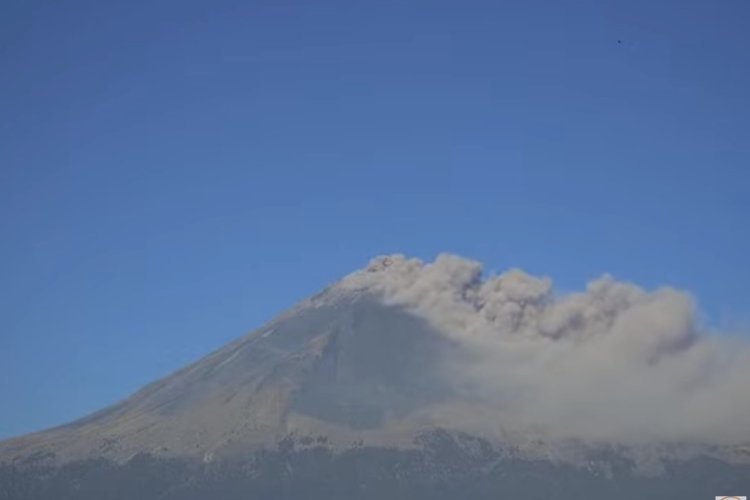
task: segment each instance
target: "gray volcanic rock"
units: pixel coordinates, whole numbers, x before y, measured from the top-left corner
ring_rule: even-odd
[[[127,400],[78,421],[54,429],[0,443],[0,459],[10,460],[39,453],[53,453],[60,460],[106,458],[121,461],[141,452],[165,456],[198,456],[206,459],[271,445],[291,433],[304,435],[325,434],[331,443],[349,444],[357,440],[409,445],[416,429],[428,423],[410,421],[421,409],[450,397],[451,390],[437,369],[441,358],[452,349],[451,343],[432,331],[424,321],[396,307],[386,306],[367,294],[353,293],[324,293],[304,303],[274,321],[177,372],[142,389]]]

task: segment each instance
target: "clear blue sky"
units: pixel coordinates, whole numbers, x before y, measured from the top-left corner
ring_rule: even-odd
[[[750,317],[748,216],[750,212],[750,4],[746,0],[616,1],[216,1],[50,2],[9,0],[0,7],[0,402],[0,438],[64,422],[110,403],[251,329],[379,253],[402,252],[427,259],[446,250],[482,260],[490,271],[515,266],[553,277],[561,289],[575,289],[604,271],[648,287],[671,284],[694,292],[710,325],[738,326]]]

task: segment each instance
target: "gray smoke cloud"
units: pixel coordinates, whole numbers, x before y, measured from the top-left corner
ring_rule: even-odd
[[[469,356],[445,367],[467,399],[477,404],[471,409],[444,409],[443,418],[461,420],[460,424],[491,423],[504,432],[533,430],[547,436],[627,441],[665,441],[735,443],[750,441],[750,349],[748,342],[702,330],[696,319],[696,306],[690,294],[666,287],[651,291],[605,276],[590,282],[583,292],[555,295],[551,279],[532,276],[516,269],[485,278],[480,263],[444,253],[429,263],[397,255],[374,258],[367,267],[348,276],[337,285],[343,289],[376,292],[389,304],[405,307],[429,321],[438,331],[460,344]]]

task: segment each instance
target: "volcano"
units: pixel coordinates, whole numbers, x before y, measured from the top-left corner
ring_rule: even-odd
[[[445,255],[428,264],[398,255],[379,258],[258,329],[112,406],[67,425],[0,443],[0,499],[53,498],[251,498],[446,498],[461,494],[476,498],[498,498],[510,493],[562,498],[606,492],[613,498],[664,498],[663,494],[693,497],[750,488],[750,458],[742,392],[721,418],[697,417],[693,401],[711,402],[745,380],[747,371],[718,370],[700,378],[720,350],[708,346],[685,310],[682,294],[665,290],[648,293],[606,278],[590,285],[587,292],[555,300],[548,280],[513,271],[487,279],[476,262]],[[668,414],[655,399],[645,411],[622,409],[659,396],[659,387],[690,414]],[[621,373],[654,378],[651,387],[630,386]],[[585,382],[591,374],[602,374],[599,381]]]

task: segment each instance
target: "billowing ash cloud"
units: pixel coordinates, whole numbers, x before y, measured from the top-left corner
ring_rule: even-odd
[[[398,255],[375,258],[368,267],[346,277],[338,286],[350,290],[364,290],[380,294],[387,303],[408,308],[462,346],[468,355],[445,368],[470,404],[444,411],[443,418],[460,420],[459,425],[475,424],[510,431],[532,429],[546,435],[627,441],[686,441],[728,443],[750,442],[750,349],[745,342],[699,330],[694,302],[688,294],[668,287],[650,291],[605,276],[590,283],[584,292],[555,296],[550,279],[535,277],[516,269],[484,279],[480,263],[450,255],[440,255],[432,264]]]

